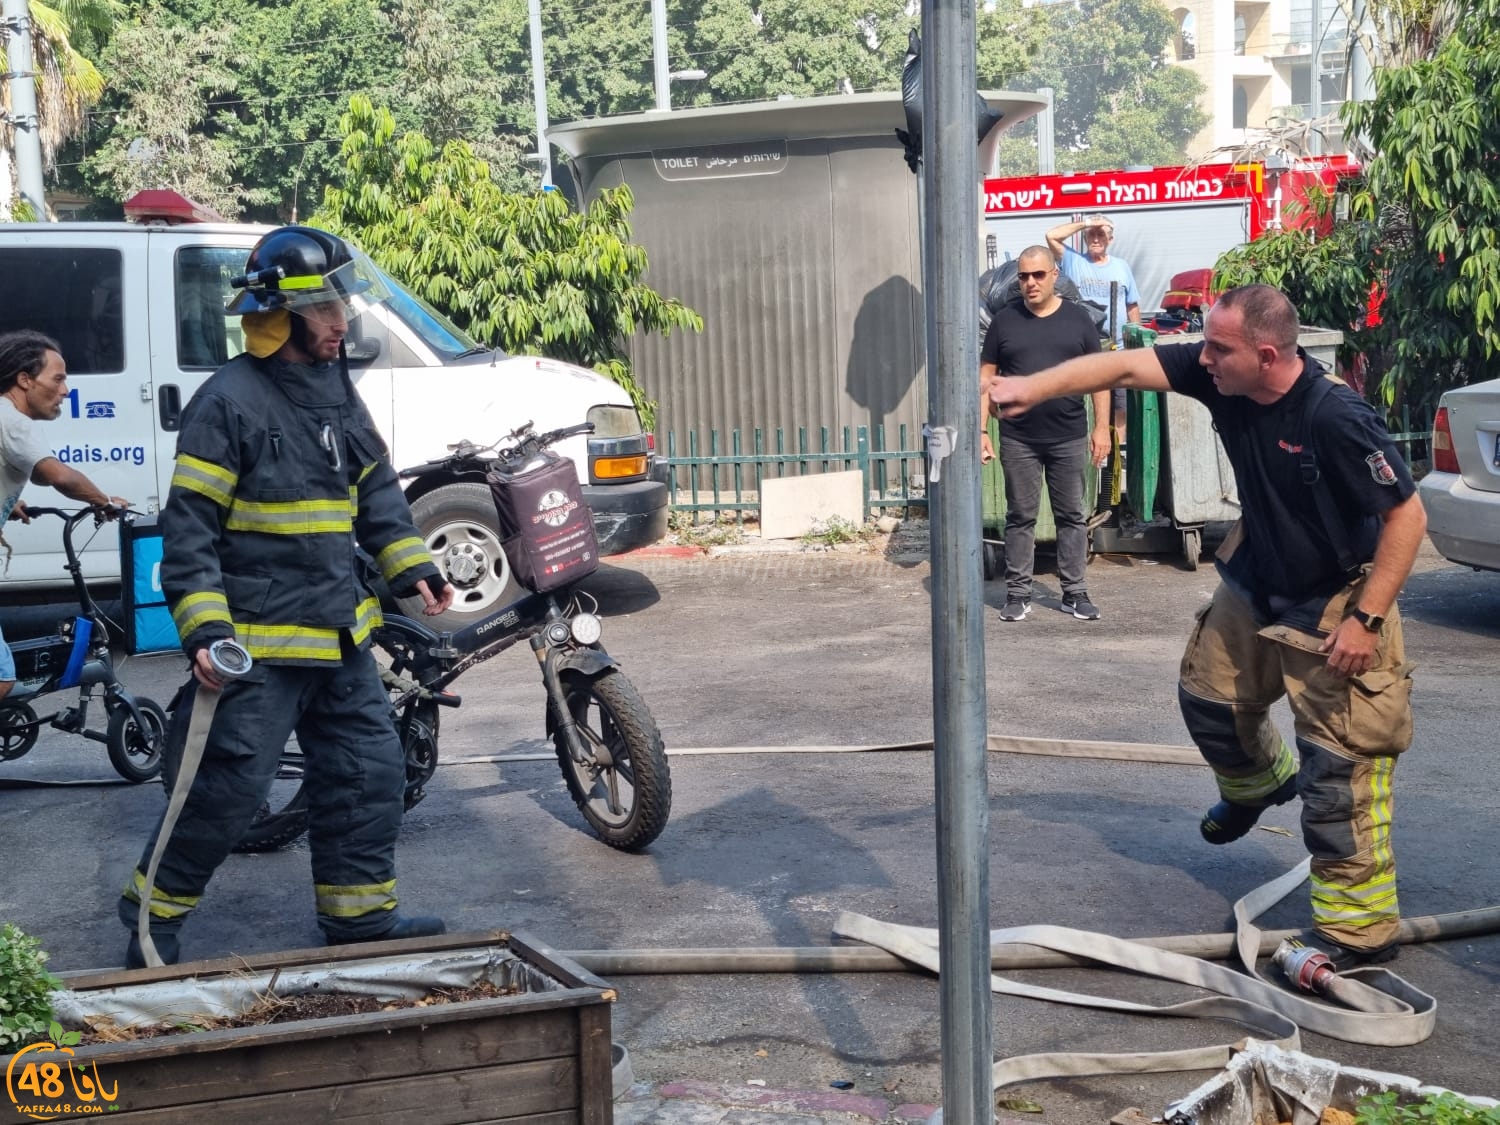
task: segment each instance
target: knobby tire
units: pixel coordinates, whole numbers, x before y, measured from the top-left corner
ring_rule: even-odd
[[[585,769],[574,763],[555,718],[551,724],[557,757],[571,797],[594,832],[608,845],[624,851],[638,851],[650,845],[666,827],[671,805],[671,781],[662,738],[648,707],[626,676],[613,669],[593,677],[565,672],[561,683],[572,715],[587,745],[599,740],[609,749],[615,764],[602,770],[597,778],[590,779]],[[613,780],[622,807],[620,813],[611,813],[604,799]]]

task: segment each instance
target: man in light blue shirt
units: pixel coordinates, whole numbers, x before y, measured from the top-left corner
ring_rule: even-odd
[[[1110,256],[1107,249],[1113,240],[1113,223],[1102,214],[1093,214],[1079,221],[1065,223],[1048,230],[1045,239],[1064,276],[1072,280],[1084,300],[1110,312],[1108,323],[1115,349],[1124,348],[1124,323],[1140,324],[1140,295],[1131,267],[1124,259]],[[1116,391],[1112,400],[1116,426],[1123,436],[1125,400],[1124,391]],[[1066,245],[1066,240],[1082,230],[1087,253],[1082,254]],[[1111,308],[1112,283],[1117,284]]]

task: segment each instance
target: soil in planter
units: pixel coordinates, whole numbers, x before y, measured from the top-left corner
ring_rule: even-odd
[[[79,1045],[123,1042],[225,1028],[237,1028],[358,1014],[432,1006],[521,994],[520,987],[502,987],[486,979],[473,986],[460,988],[437,988],[421,998],[387,1000],[369,996],[339,993],[310,993],[285,997],[267,995],[245,1013],[231,1017],[202,1017],[172,1025],[120,1026],[104,1023],[83,1032]]]

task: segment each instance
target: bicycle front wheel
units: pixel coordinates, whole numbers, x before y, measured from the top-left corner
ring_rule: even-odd
[[[162,771],[167,722],[166,714],[158,704],[144,697],[136,697],[135,702],[140,718],[139,723],[128,707],[121,704],[110,714],[106,734],[106,744],[110,762],[121,776],[134,783],[142,783],[157,777]]]

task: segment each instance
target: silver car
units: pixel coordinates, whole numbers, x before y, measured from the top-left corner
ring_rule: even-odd
[[[1434,423],[1432,446],[1432,470],[1419,482],[1419,492],[1428,512],[1428,535],[1439,552],[1449,560],[1478,569],[1500,570],[1500,380],[1491,380],[1444,393]]]

